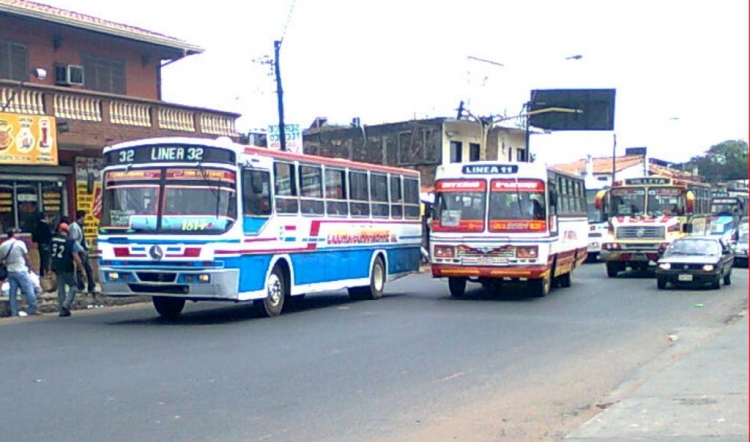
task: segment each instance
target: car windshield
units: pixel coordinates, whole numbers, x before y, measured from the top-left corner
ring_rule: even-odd
[[[700,256],[711,255],[713,256],[721,254],[721,247],[717,241],[707,239],[703,240],[692,239],[690,240],[677,240],[667,247],[664,257],[675,256],[680,256],[691,255]]]

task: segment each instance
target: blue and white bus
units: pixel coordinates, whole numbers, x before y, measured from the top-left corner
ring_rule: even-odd
[[[178,317],[187,301],[254,301],[266,316],[280,315],[289,297],[347,288],[352,299],[376,299],[382,296],[387,281],[419,270],[421,237],[419,175],[416,171],[237,145],[228,139],[156,138],[118,144],[104,149],[102,214],[98,238],[100,280],[104,296],[150,296],[158,313],[165,317]]]

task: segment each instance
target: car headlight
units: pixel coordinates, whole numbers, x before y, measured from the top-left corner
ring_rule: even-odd
[[[715,265],[708,264],[703,266],[703,270],[708,272],[709,271],[713,271],[715,267],[713,266]]]
[[[660,265],[659,263],[659,268],[661,268],[663,270],[669,270],[671,268],[671,264],[669,263],[661,263]]]

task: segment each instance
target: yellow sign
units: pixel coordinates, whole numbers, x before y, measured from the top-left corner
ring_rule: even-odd
[[[0,164],[31,165],[58,165],[58,158],[56,132],[56,121],[54,117],[7,113],[0,113]]]

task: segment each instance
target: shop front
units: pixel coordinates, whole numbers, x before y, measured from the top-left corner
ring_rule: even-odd
[[[39,217],[46,213],[53,214],[56,223],[69,212],[69,181],[73,172],[73,167],[59,165],[56,135],[56,122],[54,117],[0,112],[0,241],[6,240],[8,229],[15,228],[22,230],[21,236],[31,251],[30,256],[33,265],[38,271],[38,254],[35,250],[37,246],[31,242],[31,233],[35,228]]]

